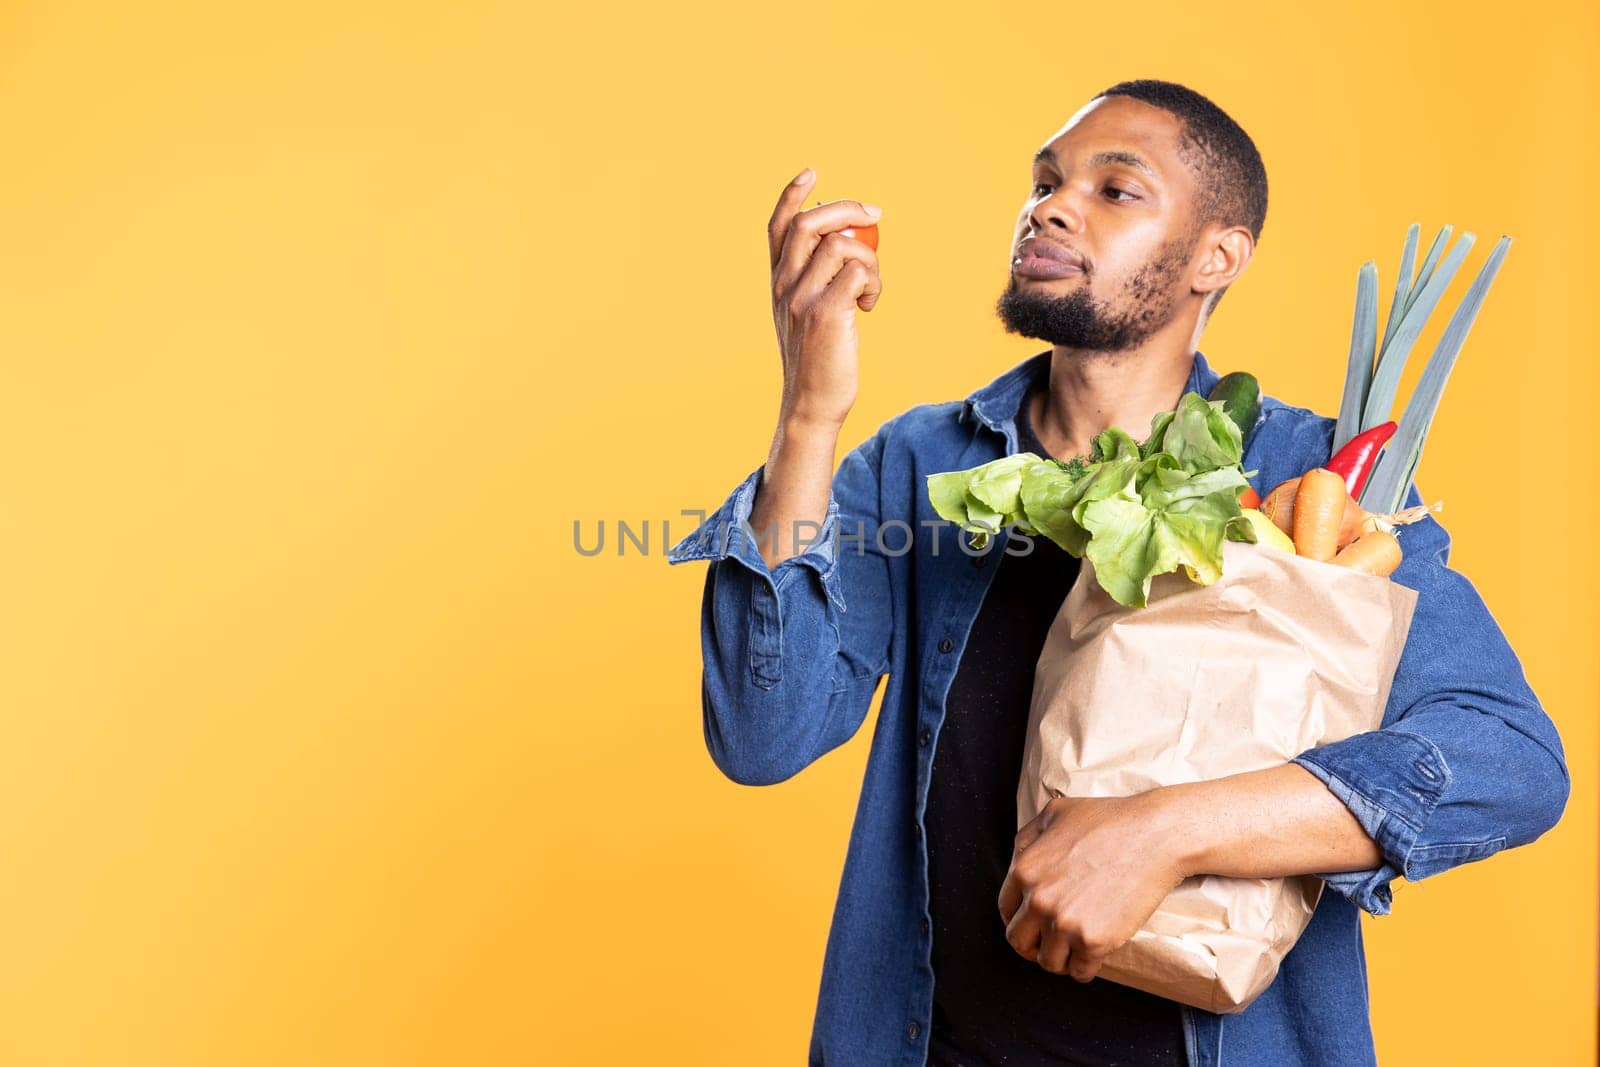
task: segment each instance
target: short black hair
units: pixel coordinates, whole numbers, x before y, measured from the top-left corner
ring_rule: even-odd
[[[1246,227],[1258,242],[1267,211],[1268,189],[1265,167],[1253,140],[1230,116],[1205,96],[1180,84],[1161,80],[1143,79],[1122,82],[1103,91],[1096,97],[1126,96],[1161,109],[1176,117],[1182,125],[1181,153],[1197,179],[1200,194],[1196,207],[1197,225],[1213,222]],[[1217,291],[1207,312],[1208,316],[1227,287]]]

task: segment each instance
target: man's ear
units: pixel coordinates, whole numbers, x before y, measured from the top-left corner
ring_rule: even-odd
[[[1200,246],[1205,250],[1193,282],[1193,291],[1208,294],[1228,286],[1242,274],[1253,255],[1254,241],[1247,228],[1235,226],[1206,232]]]

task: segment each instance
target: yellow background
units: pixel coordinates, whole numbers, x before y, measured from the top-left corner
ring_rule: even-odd
[[[1032,152],[1096,89],[1149,75],[1189,82],[1233,112],[1262,147],[1273,189],[1257,261],[1222,306],[1202,346],[1218,369],[1252,369],[1272,394],[1331,413],[1337,404],[1357,265],[1375,255],[1386,300],[1408,222],[1478,232],[1471,272],[1502,230],[1517,241],[1453,379],[1418,478],[1456,539],[1453,561],[1482,590],[1567,742],[1576,787],[1564,823],[1537,844],[1399,890],[1393,916],[1367,923],[1378,1050],[1387,1063],[1592,1063],[1595,1030],[1596,636],[1594,447],[1597,30],[1595,7],[1369,3],[1288,13],[1279,5],[678,5],[674,4],[6,4],[0,11],[0,715],[0,1064],[798,1063],[804,1056],[834,894],[872,726],[784,786],[750,790],[720,778],[702,748],[697,621],[705,567],[664,564],[661,520],[712,506],[764,459],[778,394],[763,228],[781,184],[813,164],[820,196],[881,203],[885,297],[864,323],[863,383],[844,448],[914,402],[962,397],[1042,346],[1003,333],[992,313]],[[573,551],[573,522],[607,523],[607,553],[591,560]],[[650,555],[615,555],[616,521],[650,525]]]

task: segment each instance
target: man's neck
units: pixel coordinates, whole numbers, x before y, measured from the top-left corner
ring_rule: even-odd
[[[1029,415],[1036,435],[1052,456],[1063,458],[1088,454],[1094,436],[1116,425],[1140,441],[1147,435],[1154,415],[1174,409],[1191,376],[1198,329],[1175,338],[1158,333],[1141,346],[1117,353],[1090,352],[1056,346],[1051,355],[1048,388],[1035,397]]]

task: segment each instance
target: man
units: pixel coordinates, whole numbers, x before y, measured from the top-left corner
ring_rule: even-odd
[[[1045,539],[1001,536],[981,555],[930,509],[925,477],[1025,451],[1070,458],[1113,424],[1136,434],[1191,389],[1206,395],[1218,377],[1196,347],[1208,314],[1249,265],[1266,213],[1266,175],[1250,137],[1208,99],[1173,83],[1138,81],[1111,87],[1079,111],[1039,152],[1014,237],[1012,274],[996,309],[1009,330],[1053,345],[960,402],[917,406],[889,421],[832,471],[839,430],[857,394],[856,309],[871,310],[882,291],[874,250],[837,231],[873,223],[882,212],[848,200],[800,211],[812,177],[808,169],[782,193],[769,228],[775,320],[784,369],[778,425],[768,457],[699,529],[671,550],[670,561],[710,559],[702,611],[704,735],[713,760],[734,781],[761,785],[785,780],[855,734],[885,673],[889,677],[858,806],[826,954],[810,1053],[811,1064],[1374,1063],[1358,909],[1386,914],[1393,877],[1417,879],[1537,838],[1560,818],[1570,786],[1561,743],[1497,625],[1468,581],[1447,567],[1449,535],[1431,518],[1401,531],[1406,560],[1393,579],[1418,591],[1418,606],[1381,729],[1312,750],[1279,767],[1120,798],[1061,798],[1017,832],[1014,802],[1035,659],[1078,564]],[[1218,1016],[1094,978],[1099,967],[1186,875],[1259,877],[1319,874],[1329,888],[1273,984],[1242,1014]],[[1328,460],[1335,421],[1267,397],[1243,459],[1264,489]],[[1129,714],[1138,714],[1137,679],[1129,679]]]

